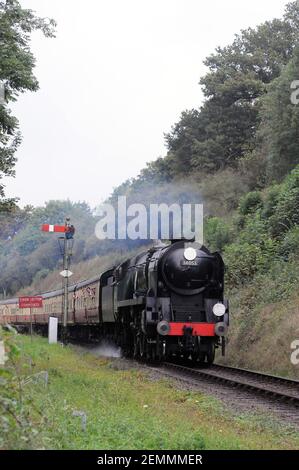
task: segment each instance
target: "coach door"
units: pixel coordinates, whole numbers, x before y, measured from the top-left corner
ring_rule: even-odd
[[[106,277],[105,274],[101,279],[101,301],[102,317],[102,321],[105,323],[114,322],[114,284],[113,286],[114,281],[114,277],[111,275]]]

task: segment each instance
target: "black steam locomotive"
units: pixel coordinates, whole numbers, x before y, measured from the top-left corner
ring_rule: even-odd
[[[228,301],[223,298],[224,282],[224,263],[219,253],[211,254],[205,247],[183,241],[174,241],[169,245],[157,246],[123,263],[114,270],[115,310],[115,319],[121,346],[128,354],[149,359],[161,359],[175,355],[211,364],[214,360],[215,348],[221,345],[223,356],[225,352],[225,337],[229,323],[229,312]]]
[[[221,346],[223,356],[225,352],[225,338],[229,324],[229,310],[228,301],[223,298],[224,282],[224,263],[219,253],[210,253],[205,247],[190,242],[173,240],[169,245],[161,244],[132,258],[92,279],[75,284],[69,288],[67,329],[69,337],[98,340],[104,337],[112,337],[119,344],[126,355],[149,360],[162,360],[173,356],[189,358],[196,362],[213,363],[216,348]],[[43,306],[31,312],[27,309],[19,309],[18,299],[0,300],[0,324],[10,323],[28,329],[30,322],[38,332],[47,332],[49,316],[57,317],[60,330],[63,322],[62,302],[63,290],[57,290],[43,294]]]

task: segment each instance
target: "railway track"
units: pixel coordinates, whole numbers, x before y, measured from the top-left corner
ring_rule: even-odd
[[[194,379],[192,380],[206,381],[218,383],[237,389],[243,390],[266,398],[299,408],[299,381],[284,378],[247,370],[219,365],[214,365],[209,368],[193,368],[183,365],[166,362],[162,365],[167,371],[174,371],[179,374],[182,378],[187,377]]]

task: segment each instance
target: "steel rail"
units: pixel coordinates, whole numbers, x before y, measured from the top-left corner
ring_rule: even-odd
[[[216,365],[209,368],[204,368],[200,369],[196,368],[192,368],[173,363],[166,362],[162,365],[168,370],[175,370],[182,374],[196,378],[208,380],[223,384],[235,388],[243,389],[250,392],[256,393],[265,397],[273,399],[299,407],[299,382],[295,380],[287,379],[257,372],[249,371],[242,369]],[[264,383],[257,383],[253,381],[245,381],[240,378],[240,376],[245,375],[246,377],[257,378],[260,382],[262,378]],[[291,393],[283,391],[281,389],[282,382],[295,389]],[[271,385],[275,384],[276,389],[270,388],[266,385],[271,381]],[[225,371],[227,375],[222,375],[216,372]]]

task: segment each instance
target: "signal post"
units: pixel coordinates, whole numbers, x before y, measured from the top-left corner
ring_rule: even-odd
[[[65,226],[44,224],[42,227],[42,231],[60,233],[64,233],[64,236],[59,237],[58,241],[59,243],[60,251],[63,258],[63,271],[60,272],[60,274],[63,278],[63,312],[62,339],[65,344],[67,341],[67,335],[68,313],[68,299],[69,279],[73,273],[69,270],[72,253],[73,246],[74,242],[74,238],[73,238],[75,230],[74,226],[70,224],[70,219],[66,217]]]

